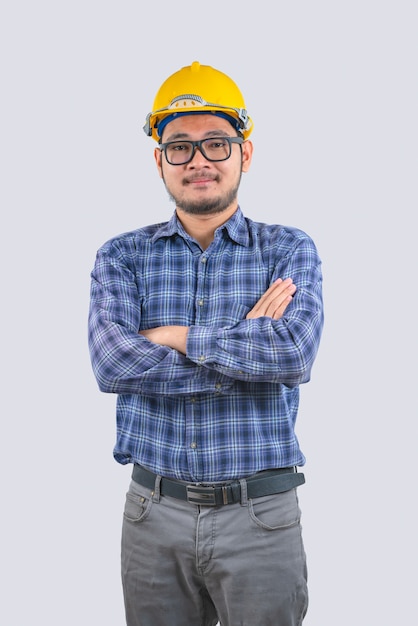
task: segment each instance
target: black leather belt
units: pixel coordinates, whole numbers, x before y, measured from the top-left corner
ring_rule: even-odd
[[[160,494],[183,500],[194,504],[208,506],[218,506],[241,502],[241,486],[238,480],[223,484],[187,484],[173,479],[161,478],[160,485]],[[247,497],[251,499],[267,495],[275,494],[287,491],[304,483],[305,478],[303,473],[298,473],[295,467],[284,468],[262,471],[246,479],[247,487]],[[132,480],[152,490],[154,489],[157,475],[140,466],[135,464],[132,473]]]

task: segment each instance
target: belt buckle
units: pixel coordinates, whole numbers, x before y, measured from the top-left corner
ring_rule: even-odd
[[[216,506],[215,488],[214,486],[186,485],[187,501],[193,504],[207,506]]]

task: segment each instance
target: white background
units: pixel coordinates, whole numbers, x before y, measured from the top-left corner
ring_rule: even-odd
[[[119,545],[122,507],[131,469],[114,462],[115,398],[99,392],[90,367],[86,328],[91,270],[97,248],[112,235],[170,217],[173,210],[152,161],[153,142],[141,130],[159,85],[172,73],[196,60],[225,72],[238,83],[255,124],[253,166],[241,184],[240,203],[246,215],[257,220],[299,226],[315,239],[323,261],[326,322],[322,344],[310,384],[303,387],[297,432],[305,455],[307,484],[300,490],[311,597],[306,626],[390,626],[413,623],[417,582],[416,499],[417,406],[416,379],[416,238],[413,225],[417,204],[417,13],[415,2],[383,0],[189,3],[92,0],[17,0],[3,4],[0,13],[1,97],[0,101],[2,386],[0,476],[2,593],[0,623],[5,626],[122,626],[124,621],[119,574]]]

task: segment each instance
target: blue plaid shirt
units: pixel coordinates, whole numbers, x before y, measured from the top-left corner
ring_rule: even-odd
[[[312,239],[299,229],[260,223],[245,218],[239,207],[232,217],[215,232],[214,242],[204,251],[183,229],[175,214],[169,222],[149,226],[113,238],[99,249],[92,273],[91,300],[89,319],[89,344],[93,369],[101,391],[117,394],[117,438],[114,450],[115,459],[122,464],[137,463],[160,475],[195,482],[220,481],[244,477],[264,469],[302,465],[305,461],[294,432],[299,400],[299,385],[308,381],[319,344],[323,323],[321,262]],[[265,317],[246,320],[246,315],[274,280],[291,276],[298,289],[280,321]],[[166,325],[190,326],[186,355],[165,346],[155,344],[137,333],[141,330]]]

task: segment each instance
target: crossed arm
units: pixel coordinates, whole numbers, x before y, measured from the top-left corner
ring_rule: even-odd
[[[261,297],[252,309],[247,313],[246,319],[252,319],[264,316],[277,320],[281,318],[288,305],[291,301],[296,288],[290,277],[282,281],[279,277]],[[186,346],[189,327],[185,326],[163,326],[150,329],[144,330],[139,333],[154,343],[172,348],[183,354],[186,354]]]

